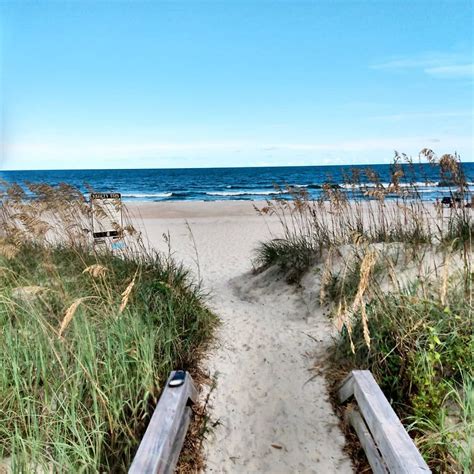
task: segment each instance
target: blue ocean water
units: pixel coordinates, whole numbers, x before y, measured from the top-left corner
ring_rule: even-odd
[[[321,193],[321,187],[325,182],[339,186],[348,193],[355,196],[364,194],[365,186],[369,181],[366,171],[368,166],[351,166],[261,167],[247,168],[139,169],[92,170],[7,171],[0,171],[0,179],[11,183],[15,182],[23,186],[28,182],[37,183],[45,182],[54,185],[64,182],[78,187],[86,194],[88,185],[98,192],[120,192],[125,201],[168,201],[191,200],[209,201],[222,200],[262,200],[278,196],[284,198],[288,195],[286,189],[275,190],[275,186],[285,187],[286,185],[305,188],[312,197],[318,197]],[[417,183],[417,188],[423,199],[432,200],[447,195],[451,192],[448,187],[440,186],[439,169],[427,164],[417,164],[405,169],[410,181]],[[391,165],[370,165],[370,169],[377,173],[381,183],[389,183],[390,177]],[[472,185],[474,180],[474,163],[462,163],[467,182]],[[359,181],[363,185],[354,187],[348,184],[348,177],[356,173],[360,174]]]

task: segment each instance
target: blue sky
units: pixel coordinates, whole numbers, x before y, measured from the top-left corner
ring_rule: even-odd
[[[439,153],[458,151],[464,161],[473,161],[473,9],[471,1],[290,1],[156,2],[44,2],[0,2],[0,134],[0,168],[9,169],[101,168],[308,165],[390,162],[394,149],[414,155],[425,146]]]

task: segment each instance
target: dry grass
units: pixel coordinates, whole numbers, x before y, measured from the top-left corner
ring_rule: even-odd
[[[72,320],[77,309],[82,302],[85,298],[79,298],[70,305],[67,309],[58,331],[58,335],[61,337],[64,332],[67,328],[69,324]]]
[[[87,267],[83,270],[83,273],[87,273],[91,275],[94,278],[104,277],[108,269],[107,268],[103,266],[98,264],[94,264]]]
[[[393,165],[390,182],[387,186],[382,185],[377,174],[370,170],[365,170],[365,178],[372,181],[364,188],[359,172],[348,176],[345,185],[349,189],[352,185],[358,192],[365,189],[363,198],[358,194],[340,190],[329,185],[323,186],[321,197],[313,201],[304,189],[287,189],[290,200],[282,199],[267,201],[265,206],[255,208],[259,214],[276,216],[281,224],[284,234],[268,242],[263,242],[256,251],[255,266],[259,269],[277,264],[284,272],[290,271],[290,280],[297,281],[309,266],[315,263],[325,250],[349,244],[360,245],[366,243],[402,243],[417,246],[428,244],[460,247],[473,244],[472,210],[463,205],[447,208],[423,201],[417,187],[418,175],[412,170],[413,162],[406,156],[397,154]],[[470,193],[457,155],[444,155],[438,159],[429,149],[421,152],[442,178],[452,183],[451,197],[455,203],[458,198],[463,204],[469,200]],[[402,176],[406,182],[401,182]]]
[[[135,286],[135,282],[137,274],[135,272],[135,274],[131,281],[121,295],[122,297],[119,309],[119,313],[122,313],[126,307],[128,303],[130,296],[134,286]]]

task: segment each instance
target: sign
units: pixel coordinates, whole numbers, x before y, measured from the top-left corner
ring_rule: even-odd
[[[90,199],[92,214],[92,231],[94,239],[102,239],[108,237],[112,237],[116,238],[121,237],[122,227],[122,208],[121,193],[90,193]]]

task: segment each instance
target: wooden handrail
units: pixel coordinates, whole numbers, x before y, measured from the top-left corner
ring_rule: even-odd
[[[359,408],[348,412],[348,420],[358,435],[374,474],[384,474],[388,473],[399,474],[425,474],[431,471],[382,392],[370,371],[366,370],[353,370],[343,382],[338,392],[339,399],[342,404],[353,395]]]
[[[175,374],[173,370],[162,393],[143,438],[140,444],[129,470],[129,474],[170,474],[174,472],[184,441],[191,418],[192,409],[189,407],[197,401],[198,393],[190,375],[186,373],[183,385],[175,387],[170,387],[169,382]]]

